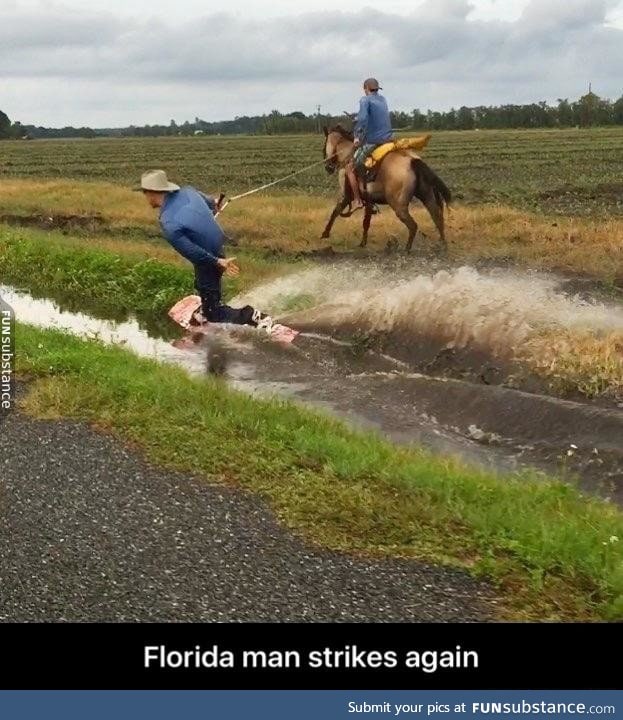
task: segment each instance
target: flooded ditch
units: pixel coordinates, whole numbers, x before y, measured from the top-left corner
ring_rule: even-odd
[[[0,294],[14,309],[20,321],[124,346],[140,355],[179,365],[194,373],[219,372],[230,386],[257,396],[280,395],[338,416],[356,427],[372,429],[401,444],[414,443],[480,467],[503,472],[527,468],[558,474],[588,490],[623,504],[623,410],[513,389],[482,375],[489,367],[503,367],[510,350],[525,341],[536,326],[559,327],[570,330],[588,327],[605,332],[623,329],[623,309],[561,293],[555,278],[536,274],[520,276],[494,271],[486,275],[468,267],[407,277],[394,270],[390,278],[382,268],[340,265],[311,269],[265,284],[233,302],[249,302],[280,316],[303,332],[292,345],[282,346],[248,328],[216,328],[206,336],[184,337],[165,322],[147,324],[134,318],[110,319],[45,298],[35,298],[27,292],[0,286]],[[360,332],[382,333],[387,341],[381,351],[361,340]],[[461,370],[433,362],[450,349]]]

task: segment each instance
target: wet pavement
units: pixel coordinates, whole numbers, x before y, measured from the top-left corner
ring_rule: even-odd
[[[312,548],[281,526],[263,500],[251,494],[152,466],[117,440],[75,422],[34,420],[16,412],[2,428],[2,459],[0,463],[0,621],[190,621],[201,622],[256,621],[463,622],[491,620],[495,604],[493,588],[463,572],[400,559],[369,559]]]

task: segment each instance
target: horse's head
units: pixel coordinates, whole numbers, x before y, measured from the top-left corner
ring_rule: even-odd
[[[325,142],[323,146],[323,155],[325,159],[325,169],[330,174],[334,174],[338,166],[346,163],[352,154],[353,142],[353,134],[338,124],[331,128],[324,127]]]

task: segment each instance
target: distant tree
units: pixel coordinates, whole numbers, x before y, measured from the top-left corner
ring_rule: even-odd
[[[390,113],[391,122],[393,128],[398,129],[408,129],[412,124],[412,118],[410,114],[403,111],[396,111]]]
[[[453,130],[457,130],[457,114],[455,109],[451,107],[450,111],[443,114],[443,118],[442,125],[443,129]]]
[[[264,133],[269,135],[278,134],[280,131],[281,120],[283,116],[281,112],[275,109],[270,112],[271,113],[263,118],[263,129]]]
[[[590,90],[586,95],[582,96],[573,106],[574,114],[574,119],[579,126],[583,127],[588,127],[594,125],[597,119],[597,110],[600,102],[600,98]]]
[[[465,130],[469,130],[474,129],[475,124],[474,117],[472,110],[465,106],[461,106],[458,111],[456,118],[456,125],[458,129]]]
[[[425,129],[427,126],[427,117],[417,108],[412,111],[411,116],[411,127],[415,129]]]
[[[568,127],[573,125],[573,110],[567,98],[558,98],[557,115],[557,121],[560,126]]]
[[[614,121],[614,104],[606,99],[598,98],[595,110],[595,124],[600,126],[611,125]]]
[[[392,127],[399,130],[430,131],[450,130],[559,127],[623,124],[623,96],[614,102],[601,98],[590,92],[572,104],[568,99],[559,98],[555,106],[543,101],[521,105],[510,104],[495,106],[462,107],[443,112],[428,110],[425,114],[418,109],[408,112],[394,110],[391,114]],[[345,122],[344,116],[306,114],[300,111],[285,113],[274,110],[262,116],[238,116],[231,120],[208,122],[196,116],[192,123],[187,120],[179,126],[173,119],[168,125],[149,125],[107,129],[77,128],[48,128],[12,123],[4,113],[0,113],[0,137],[22,137],[26,134],[34,138],[147,136],[152,137],[178,135],[191,136],[200,131],[205,134],[261,134],[316,133],[321,126]]]
[[[0,138],[7,138],[11,137],[11,122],[8,116],[2,111],[0,111]]]
[[[23,138],[29,135],[28,130],[19,122],[14,122],[11,127],[10,133],[10,137],[18,139]]]
[[[429,110],[427,114],[427,125],[429,129],[434,130],[439,130],[444,129],[444,120],[442,112],[436,112]]]

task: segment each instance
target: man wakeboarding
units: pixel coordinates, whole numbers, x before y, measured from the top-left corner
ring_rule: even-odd
[[[201,317],[193,316],[196,324],[202,320],[215,323],[229,323],[256,327],[270,334],[273,328],[273,319],[248,305],[241,308],[235,308],[222,303],[221,277],[224,273],[234,278],[240,271],[234,257],[226,258],[223,249],[226,236],[216,220],[215,215],[220,209],[220,202],[190,186],[181,187],[169,181],[164,170],[150,170],[142,174],[140,186],[134,189],[142,192],[151,207],[159,210],[159,220],[164,237],[177,252],[194,265],[195,287],[201,298]]]

